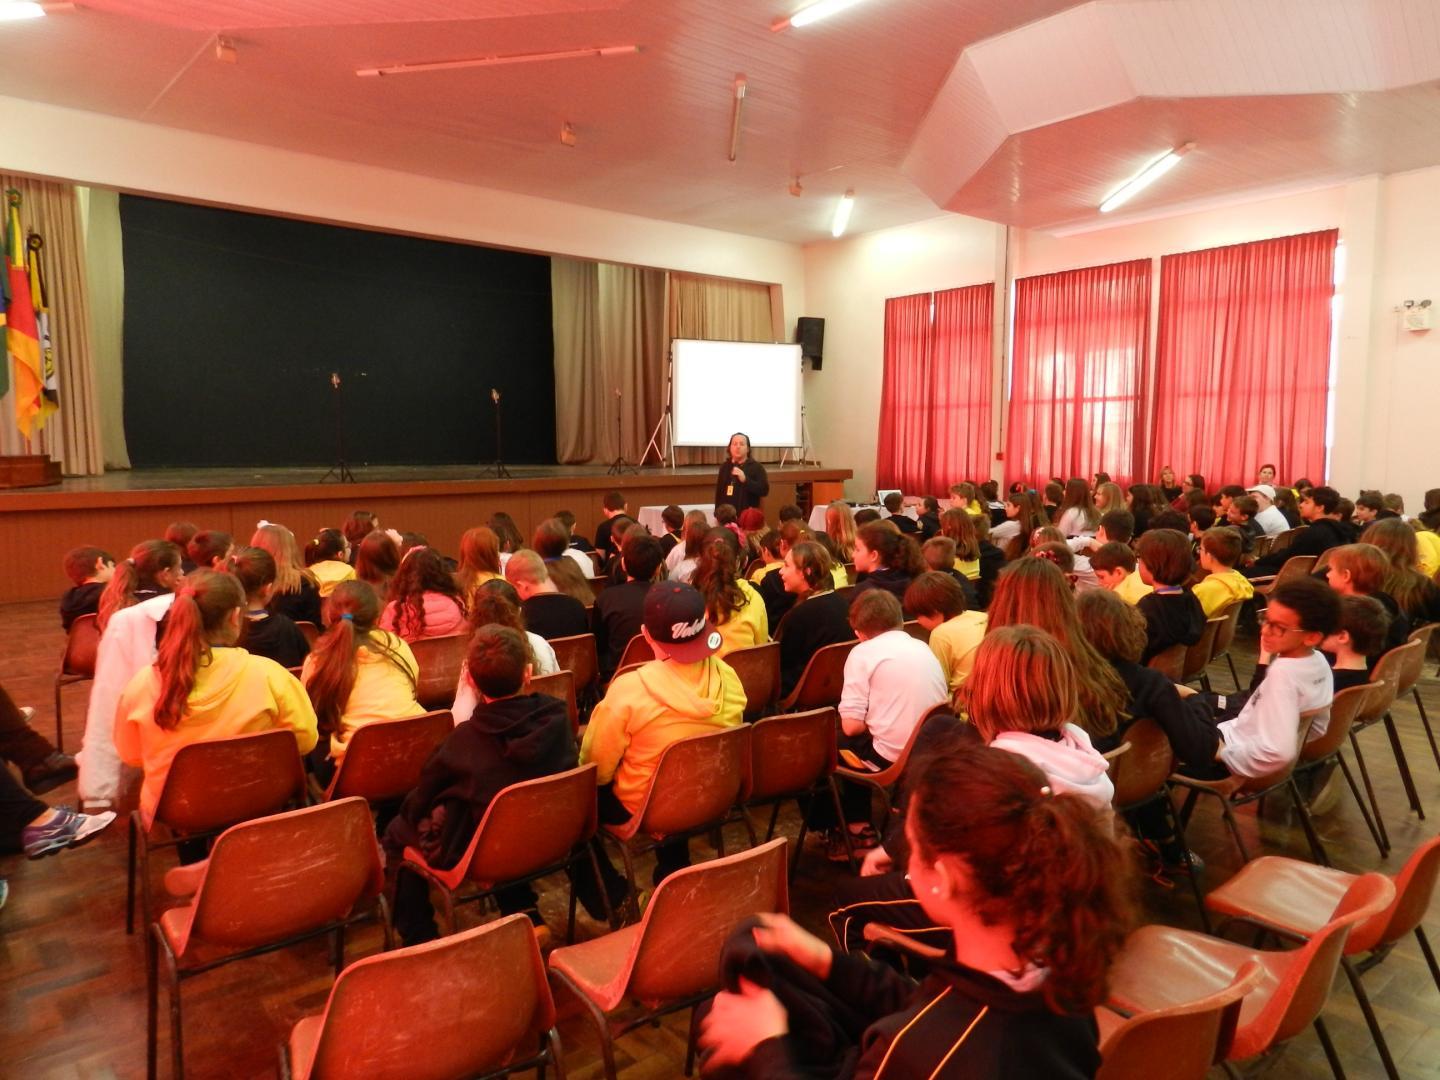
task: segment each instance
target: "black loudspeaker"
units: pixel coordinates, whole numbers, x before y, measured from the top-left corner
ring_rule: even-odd
[[[802,358],[810,360],[812,370],[819,371],[822,367],[822,361],[825,319],[821,318],[801,317],[797,320],[796,341],[802,345]]]

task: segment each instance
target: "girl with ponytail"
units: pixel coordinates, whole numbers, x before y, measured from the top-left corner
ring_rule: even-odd
[[[294,622],[308,622],[322,626],[321,597],[317,579],[304,566],[298,543],[290,530],[283,525],[261,522],[251,539],[250,546],[261,548],[271,555],[276,567],[274,595],[270,604],[270,610],[286,615]]]
[[[1093,1076],[1100,1063],[1092,1011],[1106,996],[1106,972],[1133,921],[1130,860],[1095,809],[1073,795],[1057,794],[1041,772],[1022,757],[960,741],[916,761],[905,828],[909,880],[928,920],[951,937],[952,951],[931,961],[929,975],[920,986],[865,957],[839,955],[784,915],[763,915],[733,936],[722,958],[722,971],[764,970],[771,986],[783,980],[785,1002],[809,999],[811,1010],[787,1009],[774,993],[735,973],[700,1029],[706,1069],[748,1064],[747,1076],[798,1077],[848,1058],[854,1075],[989,1078],[1023,1076],[1077,1078]],[[854,1047],[835,1046],[835,1032],[865,1027]],[[785,957],[791,964],[772,965],[767,957]],[[838,1002],[850,1015],[832,1016]]]
[[[316,581],[322,598],[328,597],[340,582],[354,578],[356,574],[350,563],[350,544],[340,529],[324,528],[307,544],[304,553],[305,566]]]
[[[167,540],[146,540],[132,548],[129,558],[117,564],[115,571],[100,598],[97,623],[102,633],[115,612],[159,595],[173,592],[183,579],[181,564],[181,548]]]
[[[316,713],[321,744],[311,759],[318,777],[325,783],[345,751],[350,736],[359,726],[379,720],[398,719],[426,712],[415,698],[419,667],[406,641],[379,627],[380,603],[375,591],[362,580],[340,582],[329,599],[329,629],[315,644],[302,669],[302,679]]]
[[[170,609],[156,661],[132,678],[119,699],[114,738],[121,760],[145,769],[139,807],[147,824],[151,819],[175,753],[188,743],[284,727],[294,731],[299,752],[307,753],[316,743],[316,716],[299,682],[279,664],[236,647],[241,629],[245,597],[237,578],[225,573],[198,569],[185,581]]]

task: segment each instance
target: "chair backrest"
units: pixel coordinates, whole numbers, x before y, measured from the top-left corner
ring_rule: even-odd
[[[1176,644],[1166,648],[1149,660],[1147,666],[1161,672],[1172,682],[1179,683],[1183,681],[1184,670],[1187,648],[1184,644]]]
[[[748,580],[753,573],[765,565],[764,558],[757,557],[750,560],[744,569],[741,576]]]
[[[1272,587],[1285,583],[1299,580],[1311,575],[1317,556],[1292,556],[1285,561],[1277,575]]]
[[[502,790],[492,799],[459,865],[468,879],[486,884],[520,879],[564,861],[574,848],[594,836],[597,826],[597,766],[592,762],[568,771],[510,785]]]
[[[1185,1004],[1144,1012],[1130,1018],[1108,1034],[1101,1048],[1102,1061],[1095,1080],[1147,1080],[1162,1071],[1167,1080],[1203,1080],[1212,1066],[1225,1057],[1237,1022],[1242,1001],[1261,980],[1263,968],[1254,960],[1242,964],[1229,986]],[[1163,1070],[1156,1067],[1163,1061]]]
[[[787,703],[788,708],[799,710],[839,705],[844,681],[844,668],[850,652],[858,642],[846,641],[822,647],[815,652],[807,664]]]
[[[155,819],[179,833],[209,832],[277,812],[293,801],[302,801],[305,789],[304,773],[294,732],[279,728],[265,731],[191,743],[176,751],[156,806]]]
[[[751,787],[749,798],[755,801],[766,801],[806,792],[835,770],[837,762],[837,731],[839,719],[836,709],[827,707],[798,713],[779,715],[761,719],[749,728]]]
[[[1217,631],[1211,658],[1212,660],[1225,654],[1231,648],[1238,627],[1238,623],[1243,607],[1243,601],[1234,601],[1216,614],[1223,617],[1224,621]]]
[[[1440,835],[1423,842],[1412,854],[1400,872],[1394,878],[1397,894],[1394,902],[1386,912],[1375,933],[1375,939],[1370,948],[1386,945],[1413,931],[1427,914],[1440,872]],[[1362,933],[1368,926],[1355,932]]]
[[[746,729],[738,726],[680,739],[664,748],[641,809],[638,830],[654,837],[688,831],[724,819],[730,810],[746,793],[749,761]]]
[[[655,658],[653,649],[643,634],[636,634],[628,642],[617,666],[617,670],[636,664],[647,662]]]
[[[1383,684],[1383,690],[1368,701],[1364,713],[1364,720],[1368,722],[1387,713],[1401,691],[1404,676],[1411,663],[1423,659],[1423,645],[1418,642],[1408,642],[1389,650],[1380,657],[1370,675],[1370,684]]]
[[[1297,951],[1304,955],[1287,969],[1265,1005],[1247,1024],[1247,1042],[1257,1051],[1297,1035],[1312,1023],[1326,1002],[1349,934],[1356,925],[1385,909],[1395,896],[1395,886],[1384,874],[1368,873],[1357,877],[1346,891],[1329,923],[1318,931]]]
[[[1271,535],[1264,535],[1255,539],[1253,551],[1253,555],[1257,558],[1261,558],[1270,553],[1275,541],[1275,536]]]
[[[612,677],[612,681],[622,675],[638,670],[651,661],[647,660],[621,666],[616,671]]]
[[[347,917],[359,902],[379,895],[383,885],[383,872],[370,809],[364,798],[347,798],[238,824],[223,832],[215,843],[196,895],[189,936],[214,944],[240,949],[274,943]]]
[[[898,758],[887,768],[870,776],[875,782],[887,785],[897,782],[903,774],[909,759],[924,727],[934,717],[944,715],[955,716],[954,706],[947,700],[933,706],[920,716],[905,743]]]
[[[364,1075],[370,1080],[440,1080],[485,1074],[512,1059],[528,1057],[536,1047],[530,1042],[555,1024],[555,1007],[529,919],[519,913],[439,940],[368,957],[353,964],[334,982],[311,1063],[292,1063],[295,1074],[315,1080],[336,1080]],[[424,987],[423,1002],[417,1002],[417,987]]]
[[[775,703],[779,696],[780,674],[780,646],[778,642],[768,642],[763,644],[735,650],[725,655],[723,659],[736,673],[744,688],[747,702],[745,711],[747,716],[758,716]]]
[[[847,562],[842,565],[848,582],[852,586],[856,583],[858,575],[854,562]]]
[[[928,644],[930,637],[930,631],[924,627],[916,620],[908,620],[903,623],[903,628],[908,635],[917,640]]]
[[[1207,620],[1200,639],[1186,649],[1182,665],[1182,683],[1188,682],[1199,677],[1205,670],[1215,652],[1215,641],[1219,631],[1226,621],[1226,616],[1218,615]]]
[[[529,684],[529,692],[544,694],[560,699],[566,703],[567,710],[573,734],[579,731],[579,715],[574,674],[566,669],[546,676],[532,677]]]
[[[339,766],[326,793],[326,799],[359,796],[373,802],[382,802],[403,797],[418,784],[422,768],[433,752],[455,728],[452,714],[446,709],[403,719],[373,722],[362,725],[353,732]]]
[[[582,693],[597,683],[599,674],[598,656],[595,635],[589,633],[551,639],[549,643],[554,650],[559,668],[573,672],[577,692]]]
[[[1288,549],[1300,532],[1308,526],[1301,525],[1283,531],[1275,536],[1270,550],[1277,551]]]
[[[1243,779],[1234,789],[1235,793],[1242,796],[1265,790],[1285,781],[1293,772],[1305,745],[1311,727],[1316,719],[1328,713],[1330,705],[1315,709],[1303,711],[1299,714],[1297,724],[1296,755],[1274,772],[1264,777]]]
[[[65,652],[62,659],[61,674],[89,678],[94,678],[97,653],[101,634],[97,626],[98,615],[88,614],[77,617],[70,625]]]
[[[417,700],[425,709],[448,709],[453,706],[460,675],[468,650],[469,634],[455,634],[417,640],[409,644],[417,663],[418,673],[416,693]]]
[[[1324,733],[1302,744],[1299,761],[1306,762],[1322,760],[1331,756],[1343,745],[1352,726],[1365,708],[1368,699],[1379,694],[1380,690],[1374,683],[1346,688],[1335,695],[1329,709],[1329,717]]]
[[[1123,809],[1151,798],[1163,787],[1174,768],[1175,754],[1163,729],[1152,719],[1145,717],[1134,722],[1125,729],[1123,737],[1129,745],[1128,751],[1112,760],[1109,773],[1114,789],[1112,803],[1116,808]]]
[[[1397,697],[1410,693],[1422,674],[1426,655],[1435,624],[1427,624],[1409,634],[1405,647],[1409,651],[1403,652],[1398,672]]]
[[[659,884],[642,919],[631,964],[626,972],[629,995],[650,1006],[694,995],[718,984],[720,955],[724,944],[739,923],[753,914],[769,912],[788,913],[786,838],[778,838],[752,849],[675,872]]]
[[[302,633],[306,640],[312,647],[319,637],[321,632],[319,626],[313,622],[301,620],[294,623]]]

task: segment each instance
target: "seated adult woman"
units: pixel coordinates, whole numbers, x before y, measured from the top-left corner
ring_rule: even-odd
[[[1106,972],[1132,923],[1131,880],[1126,854],[1098,813],[1076,796],[1056,793],[1034,766],[1010,753],[961,744],[947,754],[927,756],[916,770],[905,830],[909,842],[908,877],[931,925],[945,929],[954,952],[932,963],[930,976],[920,986],[864,957],[839,955],[784,915],[762,915],[732,936],[720,961],[724,988],[700,1027],[707,1071],[741,1066],[745,1076],[798,1077],[803,1075],[1017,1077],[1077,1078],[1093,1076],[1100,1062],[1093,1008],[1106,998]]]
[[[147,826],[152,819],[174,756],[183,746],[199,741],[280,728],[293,730],[299,753],[308,753],[316,744],[316,714],[300,683],[281,665],[236,647],[244,615],[245,596],[239,581],[230,574],[198,569],[188,578],[173,601],[156,661],[133,677],[121,695],[116,713],[115,744],[122,762],[144,768],[139,810]]]
[[[315,644],[302,669],[302,679],[315,710],[321,741],[310,760],[317,777],[327,784],[355,729],[372,722],[414,716],[426,712],[415,697],[419,668],[407,642],[377,625],[381,607],[373,588],[361,581],[342,582],[329,599],[330,628]]]
[[[901,534],[894,525],[882,520],[861,525],[858,531],[855,546],[854,563],[858,578],[856,586],[857,593],[872,588],[882,588],[892,593],[903,604],[904,595],[912,580],[926,569],[917,544],[913,538]]]
[[[321,596],[317,580],[303,565],[300,550],[293,533],[284,526],[266,522],[260,525],[251,538],[250,545],[268,551],[275,563],[276,575],[274,592],[269,609],[285,615],[295,622],[309,622],[318,626],[322,624]]]
[[[454,576],[467,612],[473,610],[475,596],[480,587],[488,582],[503,579],[499,555],[499,541],[494,531],[484,525],[468,529],[462,536],[460,543],[460,565]]]
[[[400,560],[399,548],[394,538],[387,532],[375,530],[364,537],[356,549],[354,565],[357,579],[365,582],[371,586],[382,603],[388,594],[390,584],[399,568]]]
[[[741,577],[738,563],[740,546],[733,532],[723,528],[716,528],[707,533],[691,583],[705,599],[707,615],[721,635],[722,643],[715,656],[722,657],[735,650],[767,643],[770,639],[767,613],[763,601],[753,585]]]
[[[788,695],[795,687],[813,655],[822,647],[855,639],[854,631],[848,622],[848,600],[834,591],[832,565],[828,552],[816,541],[801,541],[789,549],[779,574],[787,593],[796,600],[775,630],[781,653],[781,695]]]
[[[487,625],[497,625],[514,629],[523,635],[527,644],[532,678],[555,674],[560,670],[555,652],[546,639],[526,629],[518,594],[512,585],[503,579],[497,579],[484,584],[476,591],[474,601],[469,610],[469,622],[472,633]],[[478,692],[466,666],[462,665],[452,712],[455,724],[459,725],[470,718],[479,700]]]
[[[380,624],[382,629],[393,631],[408,642],[458,633],[466,629],[465,611],[459,589],[438,553],[427,547],[414,547],[406,554],[392,582]]]

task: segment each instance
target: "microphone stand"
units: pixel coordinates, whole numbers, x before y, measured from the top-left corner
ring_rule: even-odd
[[[336,457],[334,463],[319,482],[324,483],[333,477],[339,482],[356,483],[356,478],[348,466],[345,445],[345,419],[343,405],[342,380],[338,371],[332,371],[329,378],[332,389],[332,399],[334,407],[335,436],[336,440]]]
[[[496,478],[513,479],[512,475],[503,462],[502,443],[501,402],[501,395],[497,388],[491,388],[491,395],[495,416],[495,440],[496,448],[494,464],[485,469],[486,476],[493,474]]]
[[[638,469],[627,461],[623,453],[622,398],[622,391],[617,387],[613,392],[616,402],[616,409],[615,418],[617,433],[617,458],[612,462],[607,470],[607,475],[618,475],[627,472],[638,473]]]

